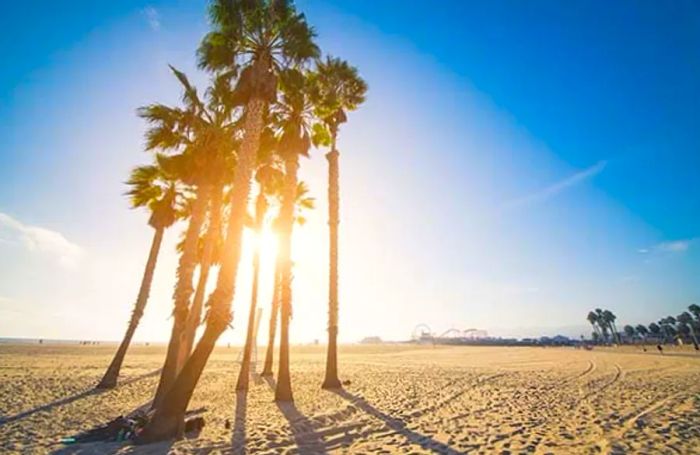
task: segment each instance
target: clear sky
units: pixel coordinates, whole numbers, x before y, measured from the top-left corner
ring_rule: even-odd
[[[483,328],[496,335],[578,334],[591,332],[584,319],[589,308],[611,308],[621,324],[650,322],[700,300],[700,4],[692,1],[546,1],[432,2],[305,0],[297,3],[318,31],[321,49],[355,63],[371,87],[367,102],[341,130],[341,340],[354,341],[369,335],[405,340],[417,323],[428,323],[437,333],[450,328]],[[207,76],[196,71],[194,52],[207,27],[204,1],[28,1],[6,4],[0,22],[0,336],[119,340],[123,332],[138,288],[152,233],[145,212],[129,210],[123,183],[131,166],[149,161],[142,149],[144,125],[134,114],[137,107],[154,101],[176,103],[180,94],[166,63],[184,70],[202,86]],[[319,205],[295,239],[295,295],[292,340],[303,342],[325,337],[327,283],[326,162],[319,150],[301,168]],[[152,294],[137,340],[166,340],[176,259],[173,248],[180,226],[168,231],[155,278]],[[238,282],[233,330],[222,341],[241,341],[250,291],[250,270],[246,265]],[[269,280],[266,276],[260,302],[268,316]]]

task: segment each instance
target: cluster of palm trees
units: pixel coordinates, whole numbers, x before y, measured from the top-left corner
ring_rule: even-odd
[[[209,86],[201,95],[184,73],[170,67],[183,89],[182,105],[174,107],[156,103],[139,109],[139,115],[147,121],[146,150],[153,152],[153,163],[135,168],[128,182],[132,206],[148,208],[154,235],[140,290],[123,340],[98,387],[114,387],[127,350],[145,308],[164,231],[179,220],[187,224],[178,248],[179,260],[173,297],[172,330],[163,367],[152,405],[152,417],[140,436],[142,443],[169,438],[181,432],[186,408],[218,338],[233,321],[232,306],[245,228],[259,235],[266,226],[272,226],[279,239],[274,275],[274,285],[264,375],[272,375],[274,347],[278,321],[280,336],[275,400],[293,401],[289,364],[289,325],[292,309],[292,233],[303,209],[313,208],[313,200],[297,176],[301,157],[308,157],[311,147],[328,147],[330,259],[327,366],[323,388],[341,387],[337,371],[338,297],[338,251],[339,193],[337,136],[348,111],[355,110],[364,100],[367,87],[355,68],[339,58],[321,57],[313,29],[290,0],[214,0],[208,9],[212,30],[205,36],[197,52],[200,67],[212,74]],[[260,269],[260,254],[257,247],[253,261],[253,281],[246,339],[236,390],[245,391],[248,387]],[[217,271],[215,291],[206,297],[206,284],[212,271]],[[252,191],[257,191],[252,214],[248,208]],[[206,327],[195,345],[196,330],[203,322]]]
[[[597,309],[588,313],[587,319],[594,329],[593,336],[594,341],[609,343],[611,336],[613,341],[619,344],[623,341],[633,343],[640,341],[645,344],[650,338],[659,343],[671,343],[675,341],[692,341],[695,350],[700,350],[697,336],[700,331],[700,305],[690,304],[687,309],[675,317],[669,316],[647,325],[640,324],[635,326],[631,325],[624,325],[622,333],[617,332],[614,322],[616,318],[614,314],[607,310]]]
[[[609,310],[603,310],[598,308],[588,313],[587,319],[594,329],[593,337],[596,341],[601,340],[607,343],[612,339],[613,342],[619,343],[619,335],[614,321],[618,318]]]

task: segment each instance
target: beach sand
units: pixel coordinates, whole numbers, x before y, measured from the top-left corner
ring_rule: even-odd
[[[588,351],[571,348],[489,347],[445,347],[393,345],[341,347],[341,379],[351,381],[341,393],[320,390],[325,360],[323,347],[295,347],[291,355],[295,405],[276,405],[270,382],[255,376],[247,396],[234,393],[239,348],[216,348],[189,408],[205,407],[206,426],[199,437],[145,446],[122,443],[58,444],[59,439],[92,428],[147,402],[156,385],[165,347],[134,346],[127,355],[119,388],[99,393],[92,390],[112,356],[115,346],[0,345],[0,453],[15,453],[295,453],[700,453],[700,357],[689,351],[676,351],[663,356],[633,347]],[[228,418],[232,428],[224,428]]]

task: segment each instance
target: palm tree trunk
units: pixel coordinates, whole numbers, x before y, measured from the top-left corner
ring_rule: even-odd
[[[619,333],[617,330],[616,325],[615,323],[611,321],[610,326],[611,324],[611,328],[613,331],[613,338],[619,346],[621,343],[621,339],[620,341]]]
[[[154,399],[152,407],[156,408],[172,385],[181,367],[178,363],[185,326],[188,316],[190,299],[193,292],[192,280],[194,270],[196,266],[196,257],[197,243],[208,205],[209,189],[207,185],[200,185],[197,190],[188,227],[186,233],[183,251],[180,257],[177,272],[177,280],[173,297],[174,301],[173,324],[165,360],[157,390]]]
[[[178,361],[178,365],[183,365],[191,353],[197,329],[201,321],[202,312],[208,278],[211,267],[214,249],[220,234],[220,227],[223,192],[223,188],[217,188],[213,195],[210,210],[210,222],[206,237],[200,265],[200,272],[196,292],[185,325],[184,334]]]
[[[144,312],[150,291],[158,256],[164,233],[164,227],[157,227],[155,231],[149,255],[140,287],[137,299],[131,316],[127,330],[121,343],[104,376],[96,387],[98,389],[108,389],[116,386],[121,367],[126,353],[136,329]]]
[[[277,381],[275,395],[275,401],[293,401],[293,396],[289,366],[289,326],[291,315],[292,293],[292,272],[291,245],[294,220],[294,209],[296,202],[297,176],[298,166],[298,156],[295,155],[285,160],[285,176],[282,203],[280,210],[280,223],[281,227],[279,252],[280,256],[280,307],[281,312],[280,349]]]
[[[266,350],[266,354],[264,366],[261,376],[272,376],[273,374],[272,368],[274,353],[274,346],[276,335],[277,321],[279,314],[279,264],[276,263],[274,273],[273,294],[271,306],[271,311],[269,325],[269,335]],[[280,261],[278,252],[278,258],[276,262]]]
[[[238,157],[231,198],[231,207],[226,238],[223,250],[221,267],[217,279],[217,288],[209,298],[209,308],[206,328],[193,353],[188,359],[180,373],[160,404],[156,408],[153,416],[139,437],[139,442],[151,442],[165,439],[175,436],[184,424],[184,415],[198,381],[217,340],[229,325],[232,319],[231,305],[235,290],[235,284],[241,252],[242,235],[249,197],[250,185],[256,154],[258,150],[263,123],[263,114],[267,103],[255,96],[247,105],[244,127],[245,133]]]
[[[339,154],[335,147],[335,139],[331,151],[326,156],[329,163],[329,186],[328,190],[329,212],[330,250],[329,285],[329,301],[328,340],[325,379],[321,388],[328,389],[340,388],[341,384],[338,378],[337,357],[338,311],[338,235],[339,213],[339,167],[338,160]]]
[[[694,348],[696,351],[700,349],[700,347],[698,344],[697,338],[692,323],[688,324],[690,331],[691,337],[693,342]]]
[[[258,243],[256,244],[253,261],[253,277],[252,290],[246,338],[241,366],[237,381],[236,390],[241,391],[247,390],[249,381],[252,350],[254,339],[254,335],[258,290],[260,262],[260,246],[258,237]],[[263,221],[266,209],[266,203],[265,196],[262,185],[256,201],[256,208],[255,231],[259,237],[262,230]]]

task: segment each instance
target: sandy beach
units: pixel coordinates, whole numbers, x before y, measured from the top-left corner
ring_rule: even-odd
[[[274,403],[270,382],[256,376],[247,396],[235,394],[238,348],[218,348],[207,367],[189,409],[205,407],[206,427],[198,437],[146,446],[112,443],[61,445],[58,440],[100,424],[145,403],[151,397],[165,350],[161,347],[134,346],[127,359],[119,388],[98,393],[91,390],[111,357],[113,346],[2,345],[0,349],[0,451],[6,453],[316,453],[698,453],[700,449],[700,358],[687,351],[675,351],[663,356],[631,348],[588,351],[566,348],[442,347],[420,346],[343,346],[341,378],[349,383],[341,394],[319,390],[325,360],[322,347],[296,347],[292,353],[292,371],[296,404],[282,407]]]

